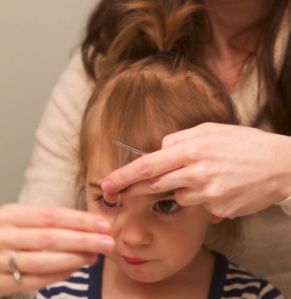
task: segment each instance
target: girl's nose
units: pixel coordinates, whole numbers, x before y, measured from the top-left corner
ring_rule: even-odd
[[[126,217],[126,219],[122,217],[124,219],[119,218],[115,223],[114,228],[114,233],[115,237],[128,246],[144,246],[149,245],[152,241],[152,234],[149,230],[145,220],[142,220],[141,217],[133,216],[129,217]]]

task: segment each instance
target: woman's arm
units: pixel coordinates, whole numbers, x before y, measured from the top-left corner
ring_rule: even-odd
[[[275,203],[281,201],[291,195],[291,137],[268,133],[257,129],[246,127],[208,123],[164,137],[163,145],[161,150],[144,156],[110,174],[104,181],[102,186],[107,200],[116,200],[119,191],[135,193],[144,192],[160,193],[171,190],[175,190],[177,201],[182,205],[202,204],[215,215],[225,218],[231,218],[254,213],[262,210]],[[290,202],[282,203],[285,212],[290,211]]]
[[[71,207],[75,206],[75,180],[78,168],[76,158],[79,131],[82,115],[92,90],[92,83],[88,78],[83,67],[80,51],[74,55],[53,91],[42,118],[38,129],[36,135],[35,143],[31,162],[25,174],[25,182],[19,197],[19,202],[56,206],[54,205]]]

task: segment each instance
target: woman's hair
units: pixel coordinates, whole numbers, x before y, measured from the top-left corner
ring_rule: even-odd
[[[277,75],[274,64],[274,46],[284,13],[288,11],[290,0],[282,0],[280,1],[273,1],[273,6],[270,11],[270,15],[264,17],[262,22],[258,22],[261,37],[256,53],[249,53],[249,56],[256,57],[260,73],[260,78],[265,82],[267,99],[266,107],[253,125],[256,125],[262,118],[267,117],[273,126],[276,132],[284,134],[291,135],[291,83],[291,38],[290,34],[288,38],[286,54],[283,60],[282,71]],[[84,65],[87,72],[92,79],[96,80],[97,76],[95,69],[99,55],[106,55],[111,44],[114,39],[121,30],[123,22],[125,16],[120,9],[120,4],[132,3],[134,1],[128,0],[103,0],[96,8],[88,22],[87,29],[87,33],[82,45],[82,52]],[[199,64],[201,46],[211,40],[211,27],[205,10],[199,10],[190,17],[185,25],[185,35],[183,40],[183,44],[188,50],[187,54],[195,65]],[[129,48],[119,57],[119,61],[129,58],[136,61],[149,55],[143,46],[145,41],[140,41],[140,44],[136,43]],[[153,0],[153,2],[165,5],[179,5],[191,3],[202,4],[203,0]],[[229,42],[234,42],[234,48],[243,51],[242,45],[235,45],[235,38]],[[254,26],[248,28],[252,30]],[[98,73],[99,69],[97,65]]]
[[[156,1],[144,0],[136,0],[122,6],[122,14],[124,15],[123,26],[109,47],[108,51],[100,61],[103,68],[109,65],[109,69],[112,62],[119,61],[125,50],[146,39],[145,49],[150,55],[138,61],[133,61],[129,58],[116,65],[114,69],[104,73],[100,79],[86,109],[83,119],[80,138],[80,171],[79,182],[83,185],[87,172],[87,168],[91,154],[102,144],[103,150],[111,161],[113,167],[119,167],[135,159],[136,155],[116,146],[111,140],[118,140],[139,148],[147,152],[151,152],[160,149],[163,137],[171,133],[185,129],[191,128],[205,122],[214,122],[232,124],[237,124],[237,118],[228,96],[221,84],[212,76],[201,68],[193,65],[189,60],[187,48],[183,47],[184,29],[188,22],[197,11],[204,8],[195,4],[164,6]],[[233,223],[233,230],[236,231]]]

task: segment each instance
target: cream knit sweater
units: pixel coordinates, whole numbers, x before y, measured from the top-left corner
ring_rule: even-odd
[[[31,162],[25,174],[25,181],[18,201],[24,203],[57,206],[75,207],[75,190],[74,185],[78,167],[76,159],[79,132],[81,123],[82,115],[93,88],[93,84],[88,78],[82,65],[80,53],[76,53],[70,62],[53,91],[36,134],[34,149]],[[233,261],[248,269],[257,275],[266,277],[278,287],[291,299],[291,217],[287,215],[291,210],[291,203],[285,202],[278,206],[273,206],[255,215],[246,217],[244,228],[244,240],[236,244],[233,250],[225,250],[225,254]],[[258,87],[257,72],[255,65],[240,87],[233,95],[233,101],[241,117],[242,125],[249,125],[264,103],[256,101],[258,89],[264,90],[263,86]],[[285,51],[286,30],[282,30],[277,42],[275,62],[279,71]]]

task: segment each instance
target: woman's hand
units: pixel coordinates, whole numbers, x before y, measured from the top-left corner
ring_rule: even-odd
[[[34,207],[17,204],[4,205],[0,209],[0,296],[36,290],[54,282],[66,279],[70,274],[81,267],[82,265],[96,263],[98,252],[108,252],[112,250],[114,246],[114,240],[107,234],[111,231],[107,222],[94,214],[73,210],[61,208],[52,208]],[[13,252],[17,252],[16,266],[22,274],[21,280],[16,282],[9,271],[8,264],[9,258]]]
[[[119,197],[120,191],[129,192],[133,195],[144,192],[157,193],[174,190],[178,203],[185,206],[189,205],[202,204],[214,215],[225,218],[231,218],[257,212],[291,195],[291,138],[285,136],[268,133],[253,128],[238,126],[209,123],[205,123],[194,128],[182,131],[169,135],[164,138],[161,150],[144,156],[113,172],[104,181],[102,187],[107,200],[115,200]]]

